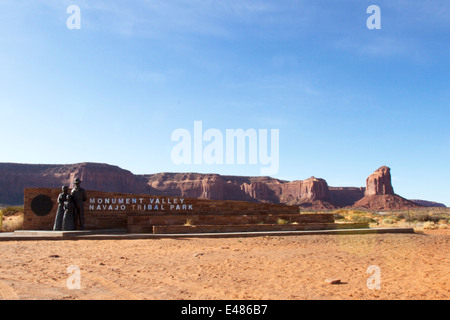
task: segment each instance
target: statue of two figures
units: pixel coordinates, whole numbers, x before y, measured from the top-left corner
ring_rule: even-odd
[[[74,181],[75,186],[69,194],[69,189],[66,185],[62,187],[62,193],[59,194],[58,199],[58,207],[55,219],[53,230],[60,231],[77,230],[77,224],[79,221],[80,230],[84,230],[84,203],[87,199],[87,195],[85,189],[81,188],[80,185],[82,181],[78,177]]]

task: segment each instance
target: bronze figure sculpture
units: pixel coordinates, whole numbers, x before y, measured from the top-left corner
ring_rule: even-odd
[[[66,201],[64,203],[64,215],[62,223],[62,230],[68,231],[75,230],[75,222],[74,211],[75,205],[73,201],[73,198],[71,194],[68,194],[67,197]]]
[[[62,193],[60,193],[57,200],[58,204],[58,206],[54,224],[53,229],[54,230],[59,232],[62,228],[63,219],[64,215],[64,204],[69,194],[69,190],[68,186],[63,186],[62,189]]]
[[[72,191],[71,194],[73,198],[74,204],[75,230],[78,222],[79,221],[81,230],[84,230],[84,203],[87,199],[87,195],[85,189],[81,188],[80,185],[82,181],[78,178],[77,177],[74,181],[75,187]]]

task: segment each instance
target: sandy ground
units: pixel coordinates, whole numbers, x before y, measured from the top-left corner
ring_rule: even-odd
[[[266,299],[288,300],[301,299],[448,299],[450,295],[450,229],[428,231],[424,234],[344,235],[328,235],[211,239],[197,239],[193,238],[148,240],[9,241],[0,243],[0,299],[159,299],[168,300],[194,299],[207,300],[251,299],[255,300]],[[366,271],[372,264],[379,268],[380,289],[370,289],[367,284],[368,278],[377,276]],[[67,280],[73,280],[77,273],[67,273],[69,266],[77,266],[79,270],[81,289],[68,289]],[[324,281],[329,278],[341,279],[342,284],[329,284]]]

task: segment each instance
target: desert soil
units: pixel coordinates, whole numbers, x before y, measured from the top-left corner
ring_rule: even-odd
[[[124,240],[30,241],[12,241],[0,242],[0,299],[157,299],[170,300],[192,299],[209,300],[226,299],[288,299],[448,299],[450,295],[450,229],[427,231],[423,234],[343,235],[313,235],[303,236],[208,239],[184,238],[176,239]],[[66,282],[75,275],[67,272],[69,266],[77,266],[80,271],[81,289],[69,289]],[[367,273],[368,267],[373,265],[379,268],[380,289],[370,289],[366,283],[373,273]],[[331,278],[341,280],[341,284],[330,284],[325,281]]]

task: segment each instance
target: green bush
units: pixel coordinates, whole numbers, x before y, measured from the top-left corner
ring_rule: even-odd
[[[355,222],[360,222],[365,223],[363,222],[372,223],[377,223],[375,222],[377,221],[370,217],[357,215],[352,215],[351,218],[352,221]]]
[[[413,213],[411,214],[406,216],[406,222],[432,222],[437,223],[441,220],[445,219],[449,219],[443,215],[439,215],[424,213]]]
[[[337,220],[345,220],[345,216],[341,215],[342,214],[335,213],[334,215],[334,219]]]
[[[8,207],[3,209],[3,215],[5,216],[9,216],[14,215],[18,213],[23,213],[24,211],[24,207],[22,206],[10,206]]]

